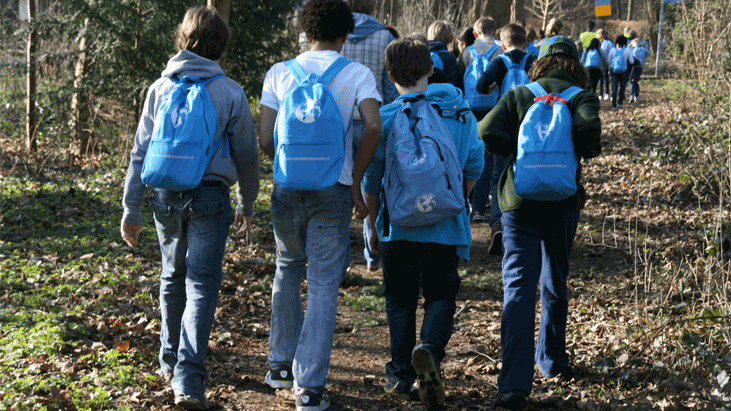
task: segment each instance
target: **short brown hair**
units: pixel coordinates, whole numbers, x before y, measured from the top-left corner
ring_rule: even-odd
[[[210,60],[219,60],[224,54],[228,44],[230,36],[230,32],[228,26],[219,13],[214,8],[202,6],[199,6],[188,9],[181,23],[178,27],[175,44],[178,50],[187,50]]]
[[[490,17],[481,17],[475,22],[473,27],[474,31],[478,33],[479,35],[494,36],[496,28],[494,20]]]
[[[390,43],[385,51],[385,65],[390,75],[397,84],[404,87],[412,87],[416,85],[419,80],[427,75],[432,68],[432,62],[428,44],[415,37],[407,36],[402,39],[396,40]]]
[[[439,41],[443,43],[448,45],[454,42],[455,38],[453,27],[447,21],[443,20],[437,20],[432,23],[429,27],[427,33],[427,37],[429,41]]]
[[[508,47],[512,47],[525,48],[527,44],[527,34],[525,28],[518,24],[514,23],[510,23],[502,28],[500,32],[500,39],[501,43]]]

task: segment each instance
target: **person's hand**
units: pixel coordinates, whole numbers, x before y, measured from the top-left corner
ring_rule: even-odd
[[[235,224],[240,226],[236,232],[236,235],[244,235],[248,241],[248,236],[252,223],[252,216],[244,216],[236,212],[235,220]]]
[[[136,247],[138,243],[139,235],[141,231],[142,226],[137,224],[128,223],[122,222],[120,231],[122,238],[130,247]]]
[[[353,201],[353,205],[355,209],[355,218],[362,220],[368,216],[368,210],[363,200],[362,195],[359,183],[358,185],[354,184],[354,185],[350,187],[351,191],[351,196]]]
[[[374,255],[381,255],[380,251],[378,247],[379,245],[378,236],[376,231],[375,224],[373,224],[369,233],[369,240],[368,238],[370,250]]]
[[[497,87],[497,83],[493,83],[488,89],[488,93],[486,94],[491,94],[496,88]]]

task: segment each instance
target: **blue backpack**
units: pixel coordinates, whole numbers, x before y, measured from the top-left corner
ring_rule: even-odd
[[[432,51],[430,53],[434,69],[436,70],[437,69],[442,70],[444,69],[443,64],[443,62],[441,58],[438,54],[437,52]]]
[[[539,54],[540,50],[534,43],[528,42],[525,50],[527,53],[535,55],[537,57]]]
[[[612,59],[611,66],[612,73],[621,74],[627,72],[627,60],[624,53],[625,47],[615,47],[615,54]]]
[[[464,83],[465,97],[473,110],[485,110],[493,108],[497,103],[500,94],[497,88],[490,94],[482,94],[477,92],[476,87],[481,76],[486,70],[490,62],[490,57],[499,47],[496,43],[485,54],[478,54],[474,46],[469,46],[467,49],[473,57],[472,61],[468,66],[465,71],[463,79]]]
[[[273,163],[273,178],[281,188],[295,190],[322,190],[337,184],[345,159],[345,141],[346,129],[340,109],[328,88],[330,82],[350,61],[340,56],[321,76],[311,73],[308,77],[294,58],[284,63],[299,84],[289,91],[282,101],[276,120],[274,133],[275,155]]]
[[[527,60],[530,54],[526,53],[519,63],[513,63],[509,56],[504,54],[500,56],[503,60],[507,69],[507,72],[503,80],[501,88],[501,97],[505,95],[508,91],[526,84],[530,82],[527,73],[525,69]]]
[[[601,68],[601,57],[599,49],[592,49],[587,51],[585,56],[584,67],[589,68]]]
[[[638,62],[640,66],[644,66],[646,62],[647,55],[649,54],[649,50],[642,46],[637,46],[632,49],[632,54],[634,59]]]
[[[224,139],[223,135],[216,141],[217,115],[209,94],[205,86],[211,81],[224,75],[217,75],[203,81],[195,77],[187,76],[180,78],[170,77],[174,84],[170,92],[164,97],[157,112],[149,146],[145,156],[141,172],[141,180],[146,185],[173,191],[182,191],[192,189],[199,185],[212,158],[218,151]],[[227,156],[228,145],[224,145],[223,159]]]
[[[412,99],[400,99],[393,103],[401,105],[392,125],[386,148],[383,191],[385,196],[386,214],[390,222],[399,226],[414,227],[437,223],[453,217],[463,212],[466,204],[463,192],[463,177],[456,146],[451,133],[438,112],[438,108],[428,102],[422,94]]]
[[[577,190],[576,175],[578,164],[572,139],[572,116],[567,104],[569,100],[582,91],[580,87],[572,86],[559,95],[547,93],[536,81],[526,85],[536,97],[535,102],[528,110],[519,128],[517,157],[513,165],[515,190],[517,195],[525,199],[543,201],[558,201],[574,195]]]

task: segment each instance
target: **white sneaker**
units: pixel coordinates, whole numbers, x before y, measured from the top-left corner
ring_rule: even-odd
[[[610,97],[609,94],[604,94],[603,100],[604,99],[605,101],[609,100]]]

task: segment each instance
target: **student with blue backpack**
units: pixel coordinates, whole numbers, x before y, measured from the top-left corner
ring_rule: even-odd
[[[610,96],[610,92],[609,69],[608,53],[613,49],[614,45],[610,39],[609,41],[606,31],[603,29],[597,29],[597,38],[600,43],[600,49],[604,62],[602,77],[599,82],[599,93],[600,99],[603,95],[603,100],[609,100]]]
[[[601,52],[599,40],[598,38],[592,38],[586,50],[584,50],[581,56],[581,63],[587,70],[590,80],[590,85],[592,92],[597,93],[597,86],[602,76],[604,65],[605,67],[605,60]]]
[[[626,87],[631,67],[634,63],[634,58],[631,51],[627,47],[627,37],[620,35],[615,40],[615,47],[608,53],[609,70],[612,81],[612,92],[611,97],[612,109],[615,110],[623,108],[623,104],[625,97]]]
[[[496,30],[494,20],[489,17],[481,17],[475,23],[473,27],[476,37],[475,42],[462,52],[458,60],[458,72],[463,81],[463,89],[465,97],[470,105],[477,120],[481,120],[497,102],[499,95],[499,89],[489,94],[479,93],[476,88],[478,82],[482,74],[487,68],[491,61],[495,60],[503,52],[493,37]]]
[[[498,88],[502,98],[508,91],[525,84],[529,82],[527,72],[535,62],[537,57],[525,51],[527,37],[525,29],[518,24],[512,23],[500,29],[501,46],[504,52],[500,57],[491,62],[477,84],[477,92],[486,93],[493,87]],[[492,195],[490,209],[490,217],[488,222],[491,228],[490,243],[487,251],[491,255],[502,256],[502,240],[501,211],[498,200],[498,181],[505,167],[507,158],[492,155],[492,161],[486,161],[486,164],[491,164],[489,190]],[[487,196],[482,194],[484,186],[482,179],[476,185],[473,195],[473,212],[479,212],[482,198]]]
[[[640,91],[639,82],[643,69],[643,67],[646,62],[647,57],[650,53],[649,49],[644,45],[641,38],[635,38],[630,44],[629,48],[635,61],[631,68],[630,77],[630,93],[629,102],[639,102],[639,95]]]
[[[277,247],[276,269],[272,289],[272,306],[268,364],[270,369],[263,381],[272,388],[295,388],[297,411],[325,410],[331,402],[325,391],[336,317],[339,286],[351,262],[349,229],[352,209],[355,205],[357,218],[363,219],[367,214],[360,187],[363,175],[370,161],[379,138],[381,127],[378,105],[381,100],[373,73],[363,64],[348,61],[339,54],[354,25],[353,13],[343,0],[309,0],[303,4],[301,21],[312,48],[289,61],[274,64],[265,77],[261,100],[260,148],[273,160],[274,185],[271,197],[272,224]],[[360,148],[354,162],[352,122],[356,108],[364,125]],[[300,292],[303,277],[307,278],[307,308],[304,316]]]
[[[454,30],[450,24],[442,19],[434,22],[429,26],[427,33],[427,38],[429,42],[430,52],[434,69],[434,73],[429,78],[429,84],[436,83],[449,83],[461,89],[462,82],[459,76],[457,60],[453,53],[448,50],[448,44],[453,44],[455,40]]]
[[[468,260],[471,235],[466,197],[481,173],[483,165],[484,145],[477,137],[476,121],[460,90],[447,83],[427,84],[432,67],[428,45],[412,36],[391,43],[386,51],[386,62],[389,72],[401,95],[395,102],[380,109],[383,126],[380,141],[364,180],[366,199],[372,219],[371,248],[382,253],[387,317],[391,341],[391,361],[386,364],[387,383],[384,390],[404,399],[414,399],[417,395],[429,410],[444,407],[445,397],[440,366],[446,355],[445,348],[452,334],[457,292],[460,285],[458,270],[459,257]],[[424,315],[418,340],[416,315],[421,286],[424,299]]]
[[[573,41],[565,36],[555,36],[543,42],[538,59],[529,72],[532,84],[509,91],[479,125],[479,132],[488,152],[511,159],[499,181],[499,197],[502,214],[504,255],[502,260],[503,306],[501,325],[502,366],[498,380],[498,392],[493,403],[499,409],[522,410],[531,392],[535,363],[544,376],[572,379],[572,371],[566,348],[566,328],[569,303],[567,285],[569,257],[582,209],[586,201],[586,192],[581,183],[581,158],[593,158],[600,154],[601,125],[599,115],[599,101],[596,95],[587,90],[589,80]],[[534,342],[536,287],[540,287],[541,315],[537,346]]]
[[[207,374],[205,360],[222,280],[222,261],[230,225],[236,220],[241,226],[237,233],[248,233],[259,188],[259,159],[253,120],[245,93],[237,83],[224,76],[218,61],[225,53],[229,37],[229,28],[214,8],[196,7],[187,11],[176,35],[177,54],[169,60],[161,78],[154,82],[148,90],[130,157],[122,203],[124,208],[121,226],[122,239],[132,247],[137,246],[142,222],[141,209],[147,184],[153,189],[152,206],[162,257],[162,271],[160,278],[161,343],[159,357],[161,378],[172,385],[175,404],[186,409],[209,409],[215,406],[205,396]],[[230,205],[229,190],[235,183],[238,202],[235,217]]]

